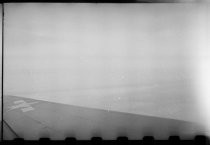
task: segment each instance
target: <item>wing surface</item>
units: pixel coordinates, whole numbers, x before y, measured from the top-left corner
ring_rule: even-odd
[[[128,136],[129,138],[140,139],[142,136],[149,135],[155,136],[157,138],[164,138],[170,135],[191,135],[195,133],[195,135],[198,131],[202,131],[202,127],[196,124],[191,122],[165,118],[158,117],[154,117],[142,115],[138,115],[129,113],[125,113],[113,111],[109,111],[100,109],[95,109],[84,107],[80,107],[76,106],[50,102],[38,100],[15,96],[4,96],[4,139],[11,139],[17,137],[21,137],[27,140],[35,140],[41,137],[48,137],[52,139],[65,139],[65,137],[73,136],[79,139],[88,139],[94,136],[100,136],[104,139],[114,139],[119,136]]]

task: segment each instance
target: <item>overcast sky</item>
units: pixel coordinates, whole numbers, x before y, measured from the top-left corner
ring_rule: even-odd
[[[173,84],[173,82],[182,81],[188,84],[192,83],[197,84],[191,89],[197,93],[197,101],[201,107],[201,112],[205,117],[207,110],[210,110],[209,99],[210,68],[209,34],[210,15],[208,7],[204,4],[185,4],[181,3],[169,4],[13,4],[5,4],[4,40],[4,90],[5,94],[17,95],[25,93],[32,93],[60,91],[67,91],[77,89],[126,86],[125,88],[131,86],[141,86],[169,84]],[[180,92],[191,92],[185,88],[181,88]],[[139,94],[133,97],[139,97]]]
[[[106,86],[124,84],[136,84],[163,80],[182,79],[190,76],[193,50],[199,48],[199,39],[203,34],[202,24],[203,16],[203,6],[190,4],[186,5],[180,4],[172,4],[145,5],[131,4],[126,5],[114,4],[56,4],[5,4],[5,92],[11,93],[29,91],[46,91],[58,89],[69,89],[81,87],[82,88],[100,86]]]

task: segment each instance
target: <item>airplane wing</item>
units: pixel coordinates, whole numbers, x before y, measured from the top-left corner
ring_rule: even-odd
[[[27,140],[35,140],[41,137],[48,137],[51,139],[62,140],[66,137],[75,137],[78,139],[89,139],[94,136],[99,136],[105,139],[115,139],[119,136],[126,136],[132,139],[139,139],[146,135],[151,135],[158,139],[166,137],[166,138],[170,135],[176,135],[185,136],[189,135],[196,134],[200,131],[202,131],[202,127],[196,124],[191,122],[165,118],[158,117],[154,117],[143,115],[138,115],[129,113],[125,113],[114,111],[108,111],[100,109],[95,109],[89,108],[50,102],[38,100],[15,96],[8,96],[4,96],[4,114],[3,118],[4,126],[4,139],[7,140],[13,139],[17,137],[23,138]]]

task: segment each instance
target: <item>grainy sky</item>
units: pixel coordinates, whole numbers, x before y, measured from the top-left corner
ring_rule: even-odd
[[[51,4],[5,4],[5,11],[5,92],[14,93],[32,91],[48,91],[58,89],[68,89],[127,84],[153,83],[162,80],[184,79],[190,76],[193,49],[198,49],[198,43],[197,36],[202,35],[201,25],[200,20],[202,20],[202,6],[190,4],[189,5],[177,4],[169,5],[165,4],[151,5],[146,5],[130,4],[126,5],[106,4],[99,5],[95,4],[59,4],[55,5]]]
[[[89,88],[117,87],[124,86],[123,90],[130,86],[141,86],[171,84],[181,81],[185,82],[188,88],[188,84],[196,84],[192,89],[197,95],[196,99],[202,109],[203,116],[205,116],[209,106],[209,93],[208,88],[210,80],[209,74],[210,70],[209,65],[210,60],[209,45],[209,26],[210,20],[208,6],[201,4],[191,4],[175,3],[173,4],[111,4],[9,4],[5,4],[5,35],[4,48],[5,52],[4,69],[5,74],[4,81],[5,94],[17,95],[26,93],[32,93],[75,90]],[[191,92],[185,88],[178,87],[179,92]],[[180,95],[178,99],[186,99]],[[210,119],[206,121],[210,127]]]

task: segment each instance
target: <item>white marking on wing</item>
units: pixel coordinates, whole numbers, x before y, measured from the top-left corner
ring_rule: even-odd
[[[14,101],[14,104],[25,103],[25,101],[23,100],[17,100],[19,101]]]
[[[26,108],[20,109],[24,112],[27,112],[35,109],[32,107],[28,107]]]
[[[15,101],[12,103],[17,104],[19,105],[14,105],[9,107],[8,106],[9,110],[7,110],[7,112],[15,109],[22,108],[21,110],[24,112],[31,111],[29,110],[34,110],[34,108],[30,106],[33,104],[39,103],[37,102],[32,102],[28,103],[23,100],[17,100],[19,101]]]

